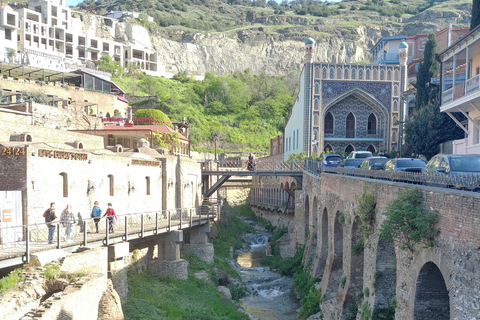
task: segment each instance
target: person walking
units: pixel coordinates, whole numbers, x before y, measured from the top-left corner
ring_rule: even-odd
[[[45,222],[48,227],[48,242],[49,244],[53,244],[53,238],[56,227],[55,223],[54,225],[55,220],[57,217],[55,213],[55,203],[52,202],[50,205],[50,208],[45,211],[43,215]]]
[[[255,155],[251,153],[250,154],[248,158],[248,162],[247,169],[250,171],[254,171],[255,167]]]
[[[94,202],[94,206],[92,209],[91,215],[90,215],[94,220],[96,231],[96,233],[99,233],[99,230],[98,225],[101,218],[102,211],[101,210],[99,207],[99,202],[97,201]]]
[[[61,215],[60,222],[61,222],[63,227],[65,227],[65,233],[64,240],[70,242],[71,242],[71,240],[72,226],[76,223],[74,214],[73,213],[71,209],[71,205],[69,203],[66,208],[63,210]]]
[[[113,227],[117,218],[116,214],[113,208],[111,203],[108,203],[108,208],[103,216],[104,217],[106,216],[109,221],[109,232],[112,233],[114,232]]]

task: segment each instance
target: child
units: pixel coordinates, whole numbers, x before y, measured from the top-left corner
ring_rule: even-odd
[[[115,224],[114,219],[118,219],[117,218],[116,214],[113,208],[111,203],[108,203],[108,208],[105,213],[103,217],[107,216],[107,217],[109,220],[109,232],[112,233],[114,232],[113,228],[114,222]]]

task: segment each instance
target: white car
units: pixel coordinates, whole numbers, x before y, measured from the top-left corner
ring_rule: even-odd
[[[364,158],[373,157],[372,152],[368,151],[352,151],[348,156],[347,158],[355,159],[358,158]]]

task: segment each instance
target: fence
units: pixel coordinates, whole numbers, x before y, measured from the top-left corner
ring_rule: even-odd
[[[272,171],[276,172],[285,171],[304,171],[304,160],[278,161],[266,161],[259,159],[257,159],[253,168],[253,171]],[[248,170],[248,160],[223,160],[219,161],[208,161],[202,164],[202,171],[228,171],[228,169],[232,169],[246,171]]]
[[[475,172],[471,173],[466,173],[455,175],[433,174],[427,174],[420,172],[385,171],[383,170],[369,170],[354,168],[356,169],[339,167],[323,167],[321,160],[305,159],[305,170],[311,174],[315,175],[319,175],[323,172],[374,179],[400,182],[414,184],[448,188],[452,188],[470,191],[478,191],[480,188],[480,174]]]
[[[131,238],[142,238],[148,235],[153,235],[168,232],[206,223],[211,220],[216,221],[220,219],[220,213],[221,209],[219,204],[211,204],[193,208],[184,208],[153,212],[134,213],[123,215],[119,215],[112,225],[113,232],[109,233],[110,219],[101,219],[98,223],[98,229],[93,218],[78,219],[72,227],[71,239],[72,245],[85,245],[89,242],[96,241],[102,241],[104,245],[110,245],[110,238],[119,238],[123,241],[127,241]],[[6,227],[0,229],[2,240],[0,247],[3,251],[0,258],[5,258],[23,255],[23,262],[29,262],[31,251],[41,251],[51,247],[62,248],[70,245],[62,242],[67,240],[64,235],[67,228],[60,223],[55,223],[54,244],[48,244],[48,228],[45,223],[29,225]]]

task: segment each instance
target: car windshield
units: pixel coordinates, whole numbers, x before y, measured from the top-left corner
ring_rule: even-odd
[[[325,160],[330,162],[333,161],[341,161],[342,159],[342,157],[340,156],[329,156],[328,158],[327,156]]]
[[[381,166],[386,163],[389,159],[387,158],[377,158],[375,159],[370,159],[370,166]]]
[[[400,168],[414,167],[415,168],[422,168],[425,166],[425,162],[420,159],[398,159],[396,163],[397,167]]]
[[[360,165],[360,163],[364,160],[358,159],[360,160],[354,159],[346,159],[344,165],[345,166],[353,166],[351,167],[355,166],[356,167]]]
[[[476,157],[477,156],[469,156],[465,157],[451,157],[450,160],[450,171],[454,171],[475,172],[480,172],[480,156]]]
[[[363,153],[357,153],[355,156],[355,158],[367,158],[372,156],[372,154],[370,153],[367,152]]]

